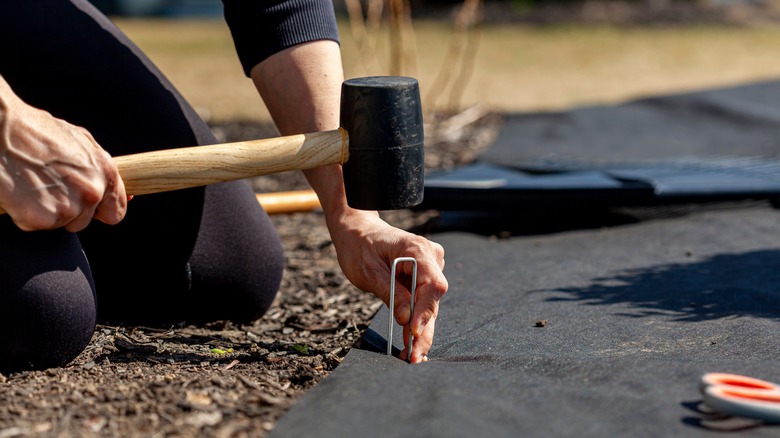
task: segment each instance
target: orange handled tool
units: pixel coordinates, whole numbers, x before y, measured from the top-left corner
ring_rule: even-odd
[[[771,423],[780,423],[780,386],[774,383],[750,377],[726,373],[705,373],[700,382],[700,389],[705,404],[717,411],[727,414],[762,420]]]

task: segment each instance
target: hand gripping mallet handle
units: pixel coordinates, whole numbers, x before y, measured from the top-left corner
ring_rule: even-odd
[[[163,150],[114,157],[128,195],[139,195],[170,191],[294,170],[303,170],[334,164],[344,164],[344,181],[348,204],[354,208],[369,210],[388,210],[412,207],[422,202],[424,165],[422,113],[417,80],[405,77],[381,76],[346,80],[342,85],[341,106],[341,129],[257,140]]]

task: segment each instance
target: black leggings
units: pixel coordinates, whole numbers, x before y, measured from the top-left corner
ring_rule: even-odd
[[[96,221],[78,235],[64,231],[21,232],[6,215],[0,216],[0,372],[65,365],[83,350],[91,338],[96,323],[156,325],[221,320],[248,322],[260,317],[272,303],[282,278],[283,255],[279,237],[245,180],[154,195],[141,195],[130,201],[125,221],[111,227]],[[85,126],[105,149],[115,156],[150,150],[216,143],[210,129],[141,52],[86,0],[5,0],[0,13],[0,73],[22,99],[76,125]]]

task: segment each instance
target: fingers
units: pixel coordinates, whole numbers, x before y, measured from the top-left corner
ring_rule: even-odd
[[[94,216],[95,219],[110,225],[116,224],[123,220],[127,211],[127,203],[132,198],[127,196],[122,178],[117,177],[108,184],[103,197],[97,207]]]
[[[427,355],[433,345],[433,341],[435,328],[435,317],[428,322],[421,336],[413,338],[412,352],[410,362],[414,364],[426,362],[429,360]],[[400,354],[400,358],[403,360],[408,360],[409,346],[407,344],[404,349]],[[404,326],[404,339],[406,343],[408,338],[409,332],[408,326]]]
[[[402,295],[396,290],[396,303],[395,316],[400,325],[410,324],[414,336],[420,336],[428,322],[438,314],[439,302],[448,289],[448,283],[443,273],[444,261],[444,250],[439,244],[431,243],[431,250],[420,257],[418,264],[416,300],[415,304],[414,315],[410,315],[411,297],[410,292],[406,289]],[[411,276],[413,267],[409,262],[404,268],[404,272],[407,276]]]
[[[86,129],[71,124],[39,109],[20,103],[6,118],[7,135],[12,141],[6,142],[4,162],[0,164],[0,179],[6,179],[0,189],[3,206],[21,230],[31,231],[63,227],[72,232],[83,230],[94,218],[110,224],[116,224],[125,217],[127,198],[124,185],[113,160],[100,146]]]
[[[408,325],[412,318],[411,311],[411,303],[412,275],[408,275],[403,272],[395,278],[394,299],[395,308],[393,310],[394,318],[400,325],[404,326]],[[419,285],[419,276],[417,279]],[[413,265],[410,263],[404,263],[406,264]],[[418,292],[416,288],[414,292]]]
[[[117,177],[115,180],[105,186],[95,185],[91,185],[85,182],[81,187],[84,190],[79,194],[80,198],[72,202],[72,205],[80,206],[81,210],[74,216],[63,215],[66,217],[72,217],[64,226],[68,231],[75,232],[81,231],[89,225],[93,219],[98,220],[111,225],[118,223],[123,219],[126,212],[127,204],[127,199],[121,179]],[[106,175],[111,175],[110,172]]]
[[[109,154],[101,148],[91,134],[83,128],[77,128],[92,146],[95,164],[95,175],[90,178],[83,177],[79,185],[80,190],[73,195],[79,197],[71,203],[81,207],[81,211],[63,226],[69,231],[78,232],[87,227],[93,219],[112,225],[120,222],[124,217],[126,212],[128,199],[126,194],[124,185],[115,163]]]
[[[85,209],[77,216],[72,220],[64,225],[65,229],[71,232],[77,232],[82,230],[87,227],[90,223],[93,217],[95,210],[93,206],[92,208]]]
[[[111,225],[118,223],[124,218],[126,211],[128,198],[125,189],[124,183],[120,175],[115,163],[110,155],[104,150],[100,146],[91,134],[85,129],[79,128],[81,132],[94,147],[97,162],[96,166],[103,179],[102,194],[95,206],[91,206],[94,219],[96,219]]]
[[[404,327],[404,343],[408,344],[408,335],[410,330],[414,337],[413,348],[411,355],[411,363],[418,363],[426,361],[428,352],[432,346],[435,328],[435,322],[439,309],[439,302],[448,289],[448,283],[443,273],[444,261],[444,250],[440,245],[432,243],[429,251],[420,256],[417,265],[417,287],[415,296],[414,315],[411,315],[411,286],[410,281],[413,273],[414,265],[410,263],[404,264],[403,273],[396,282],[394,316],[397,322]],[[403,358],[407,357],[405,352]]]

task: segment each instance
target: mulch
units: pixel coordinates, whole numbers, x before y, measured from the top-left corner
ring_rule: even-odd
[[[238,325],[222,320],[203,326],[181,324],[167,329],[125,326],[98,326],[91,342],[83,353],[66,367],[0,375],[0,438],[31,436],[84,437],[97,436],[168,436],[261,437],[274,428],[277,420],[303,395],[331,373],[360,339],[376,311],[383,305],[378,299],[353,287],[342,274],[320,211],[271,216],[286,247],[287,268],[277,300],[264,317],[249,325]],[[471,161],[493,138],[503,118],[473,107],[466,118],[443,114],[431,116],[431,127],[427,127],[426,168],[447,169]],[[212,122],[212,129],[221,141],[235,141],[276,135],[271,126],[245,121]],[[435,226],[437,211],[406,211],[382,212],[388,223],[421,234]],[[251,181],[257,192],[295,190],[308,187],[299,172],[262,176]]]

